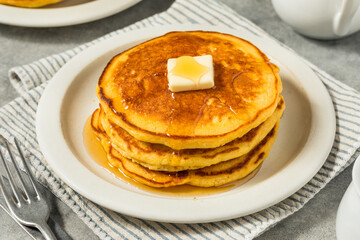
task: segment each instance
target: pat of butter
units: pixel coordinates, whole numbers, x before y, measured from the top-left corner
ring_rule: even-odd
[[[183,56],[178,58],[174,58],[168,59],[167,68],[168,72],[167,74],[169,83],[169,87],[172,92],[179,92],[184,91],[206,89],[214,87],[214,78],[213,61],[211,55],[204,55],[202,56],[191,57],[189,56]]]

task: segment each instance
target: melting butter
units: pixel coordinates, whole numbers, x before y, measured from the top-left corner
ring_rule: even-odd
[[[172,92],[176,92],[193,90],[197,90],[211,88],[214,86],[214,73],[212,59],[212,55],[206,55],[202,56],[193,57],[189,56],[183,56],[176,58],[169,59],[167,64],[168,72],[169,87]]]
[[[183,56],[176,59],[176,64],[174,68],[171,71],[172,74],[178,76],[188,79],[192,81],[197,85],[199,84],[199,81],[202,76],[209,71],[209,68],[201,64],[194,60],[194,58],[189,56]]]

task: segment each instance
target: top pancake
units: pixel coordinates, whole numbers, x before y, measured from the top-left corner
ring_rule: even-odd
[[[97,93],[101,106],[110,120],[124,129],[136,139],[147,142],[163,144],[174,149],[203,148],[215,148],[242,136],[252,129],[260,124],[273,113],[277,105],[282,87],[278,73],[279,69],[257,48],[247,41],[230,35],[214,32],[194,31],[196,32],[172,32],[136,46],[114,57],[108,64],[98,82]],[[190,56],[213,55],[214,75],[215,86],[211,89],[173,93],[168,89],[167,70],[167,59],[176,58],[185,55]]]

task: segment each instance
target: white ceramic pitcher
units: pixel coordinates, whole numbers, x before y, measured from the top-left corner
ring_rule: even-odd
[[[360,0],[272,0],[273,7],[281,19],[292,27],[296,31],[302,34],[313,38],[324,39],[334,39],[346,36],[360,30]]]

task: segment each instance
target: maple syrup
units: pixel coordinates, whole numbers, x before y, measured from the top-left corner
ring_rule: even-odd
[[[178,197],[193,197],[206,196],[225,192],[237,187],[243,184],[252,178],[258,171],[260,167],[243,179],[236,181],[236,182],[217,187],[207,187],[209,188],[185,185],[163,188],[155,188],[147,186],[132,179],[128,177],[119,169],[113,166],[108,162],[105,150],[103,148],[99,140],[94,133],[91,127],[91,115],[84,126],[83,135],[83,139],[85,147],[89,154],[96,163],[106,171],[110,174],[116,178],[121,180],[139,189],[152,193],[162,195]]]

